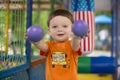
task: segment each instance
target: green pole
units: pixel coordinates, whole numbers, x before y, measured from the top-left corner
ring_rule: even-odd
[[[54,10],[55,0],[51,0],[51,12],[55,11]],[[53,40],[51,36],[50,39],[51,40]]]
[[[51,0],[51,12],[55,11],[54,10],[55,0]]]

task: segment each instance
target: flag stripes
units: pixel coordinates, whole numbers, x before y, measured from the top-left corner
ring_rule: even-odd
[[[88,53],[92,52],[92,51],[94,48],[95,42],[94,38],[96,37],[94,37],[95,31],[95,27],[94,16],[94,12],[92,11],[75,11],[73,12],[72,12],[74,19],[74,21],[79,20],[83,20],[87,22],[89,26],[89,32],[90,30],[89,36],[84,39],[84,41],[82,38],[80,45],[81,45],[81,49],[83,53]]]

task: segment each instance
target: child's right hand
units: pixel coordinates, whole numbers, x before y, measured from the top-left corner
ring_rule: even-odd
[[[25,34],[25,39],[30,41],[31,42],[32,42],[29,38],[27,34]]]
[[[40,40],[36,42],[32,41],[28,36],[26,33],[25,38],[25,39],[29,41],[31,43],[36,44],[40,43],[38,42],[42,40]]]

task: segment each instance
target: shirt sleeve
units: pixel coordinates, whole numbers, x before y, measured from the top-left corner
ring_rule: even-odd
[[[46,54],[42,51],[40,51],[40,55],[43,56]]]
[[[82,54],[82,52],[80,48],[77,52],[80,57]]]

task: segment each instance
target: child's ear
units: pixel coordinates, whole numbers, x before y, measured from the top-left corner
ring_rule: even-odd
[[[51,35],[50,29],[48,27],[48,34]]]

